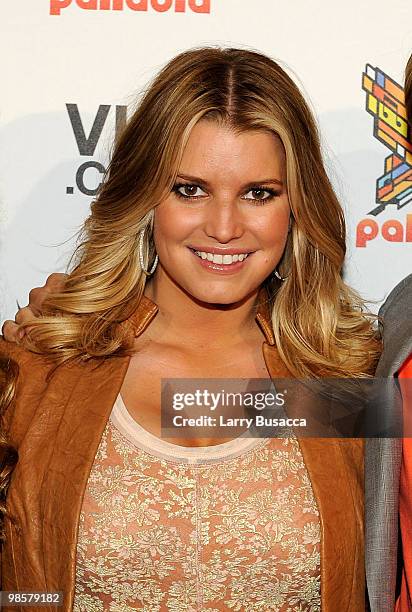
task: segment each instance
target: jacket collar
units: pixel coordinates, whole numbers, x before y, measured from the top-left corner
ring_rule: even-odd
[[[146,329],[157,314],[159,310],[158,305],[147,296],[143,295],[135,311],[127,322],[133,329],[134,337],[140,336]],[[265,287],[261,287],[258,294],[256,308],[255,320],[260,327],[264,335],[267,344],[274,346],[275,340],[271,320],[271,313],[269,297],[268,293]]]

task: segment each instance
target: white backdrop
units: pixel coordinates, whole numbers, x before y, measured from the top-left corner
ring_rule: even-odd
[[[404,65],[412,49],[412,6],[410,0],[391,0],[390,9],[384,0],[336,2],[292,0],[286,1],[262,0],[21,0],[3,2],[0,11],[0,45],[2,93],[0,99],[0,197],[1,211],[0,320],[14,315],[17,300],[25,305],[29,289],[42,283],[51,271],[63,271],[74,244],[73,236],[87,214],[93,189],[98,185],[100,164],[106,163],[114,131],[116,113],[121,119],[124,107],[134,101],[137,93],[172,56],[190,47],[206,44],[239,46],[258,50],[281,62],[305,92],[320,123],[328,168],[346,212],[349,231],[346,277],[376,309],[388,291],[412,269],[412,203],[409,199],[412,157],[403,141],[403,109],[390,78],[402,85]],[[369,68],[371,94],[368,107],[381,118],[374,128],[375,117],[366,110],[367,96],[361,78],[367,64],[383,72],[387,80]],[[385,174],[385,159],[395,152],[396,156],[387,162],[383,211],[376,213],[376,180]]]

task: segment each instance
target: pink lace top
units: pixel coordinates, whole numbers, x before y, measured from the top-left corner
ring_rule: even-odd
[[[260,611],[320,611],[320,528],[318,511],[297,439],[258,439],[244,436],[219,445],[200,448],[178,446],[156,437],[145,430],[129,415],[119,395],[104,431],[89,478],[81,512],[78,539],[74,611],[95,612],[99,611],[128,612],[132,610],[186,612],[211,610]]]

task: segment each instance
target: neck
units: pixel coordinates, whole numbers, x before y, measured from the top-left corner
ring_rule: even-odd
[[[232,304],[212,304],[200,301],[190,295],[172,281],[162,270],[146,283],[144,294],[159,306],[159,311],[151,327],[154,334],[166,341],[174,342],[183,340],[192,346],[201,347],[214,347],[235,345],[241,342],[246,341],[259,332],[255,319],[258,288],[239,302]]]

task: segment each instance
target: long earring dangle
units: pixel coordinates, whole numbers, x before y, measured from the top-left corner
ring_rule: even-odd
[[[147,228],[147,224],[139,233],[139,259],[141,268],[144,274],[148,276],[152,275],[156,268],[158,261],[158,255],[157,253],[153,264],[150,270],[148,271],[144,263],[143,249],[144,245],[144,238],[145,232]]]
[[[289,276],[283,277],[282,277],[276,268],[275,269],[272,273],[276,278],[282,282],[284,282],[288,277]],[[290,216],[289,220],[288,229],[288,234],[289,234],[292,228],[292,219]]]
[[[275,277],[279,279],[282,283],[283,282],[285,281],[287,277],[282,277],[276,268],[273,273]]]

